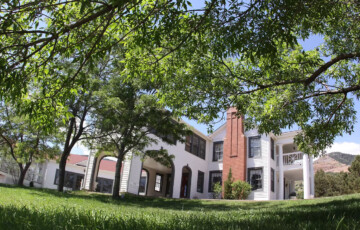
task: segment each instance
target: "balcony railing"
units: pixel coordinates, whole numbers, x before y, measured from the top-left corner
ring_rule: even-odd
[[[302,164],[303,154],[302,152],[295,152],[291,153],[287,153],[283,154],[283,165],[300,165]],[[276,161],[277,167],[279,164],[279,155],[277,155]]]

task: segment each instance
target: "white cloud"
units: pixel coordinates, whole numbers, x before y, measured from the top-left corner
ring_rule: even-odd
[[[335,152],[339,152],[346,153],[354,155],[360,155],[360,145],[359,143],[349,142],[335,142],[331,147],[326,149],[327,154],[328,153]]]
[[[86,147],[80,142],[78,142],[73,148],[71,153],[75,154],[88,155],[90,154],[90,150]]]

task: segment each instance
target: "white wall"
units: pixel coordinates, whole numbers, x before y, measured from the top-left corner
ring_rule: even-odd
[[[269,200],[270,198],[270,193],[269,195],[270,187],[270,169],[269,165],[270,151],[270,137],[266,135],[261,135],[261,157],[257,158],[249,158],[249,137],[256,136],[260,135],[256,132],[258,131],[254,129],[245,132],[245,136],[247,137],[247,169],[250,168],[262,168],[263,170],[263,189],[261,190],[252,191],[247,199],[252,200]],[[248,174],[248,173],[248,169],[246,173]]]

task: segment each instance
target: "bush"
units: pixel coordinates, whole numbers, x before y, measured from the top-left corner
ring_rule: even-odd
[[[251,191],[251,185],[248,183],[244,181],[235,181],[237,182],[233,182],[231,186],[232,186],[232,197],[236,199],[242,199],[240,200],[247,199]]]
[[[220,182],[218,182],[214,184],[213,189],[213,197],[214,199],[218,199],[221,198],[222,190],[222,184],[221,186]]]
[[[304,194],[303,190],[301,190],[296,193],[296,198],[299,199],[304,199]]]
[[[227,179],[224,183],[224,199],[234,199],[233,194],[233,182],[232,171],[230,167]]]

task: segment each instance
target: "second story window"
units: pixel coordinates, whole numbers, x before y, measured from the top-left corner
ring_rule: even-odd
[[[206,145],[206,141],[197,135],[195,134],[193,134],[186,137],[185,150],[203,159],[205,159],[205,153]]]
[[[249,158],[254,158],[261,157],[261,141],[260,136],[255,136],[253,137],[249,137]]]
[[[274,161],[275,157],[275,146],[274,141],[271,137],[271,157]]]
[[[213,145],[213,161],[222,161],[223,157],[223,141],[219,142],[214,142]]]

